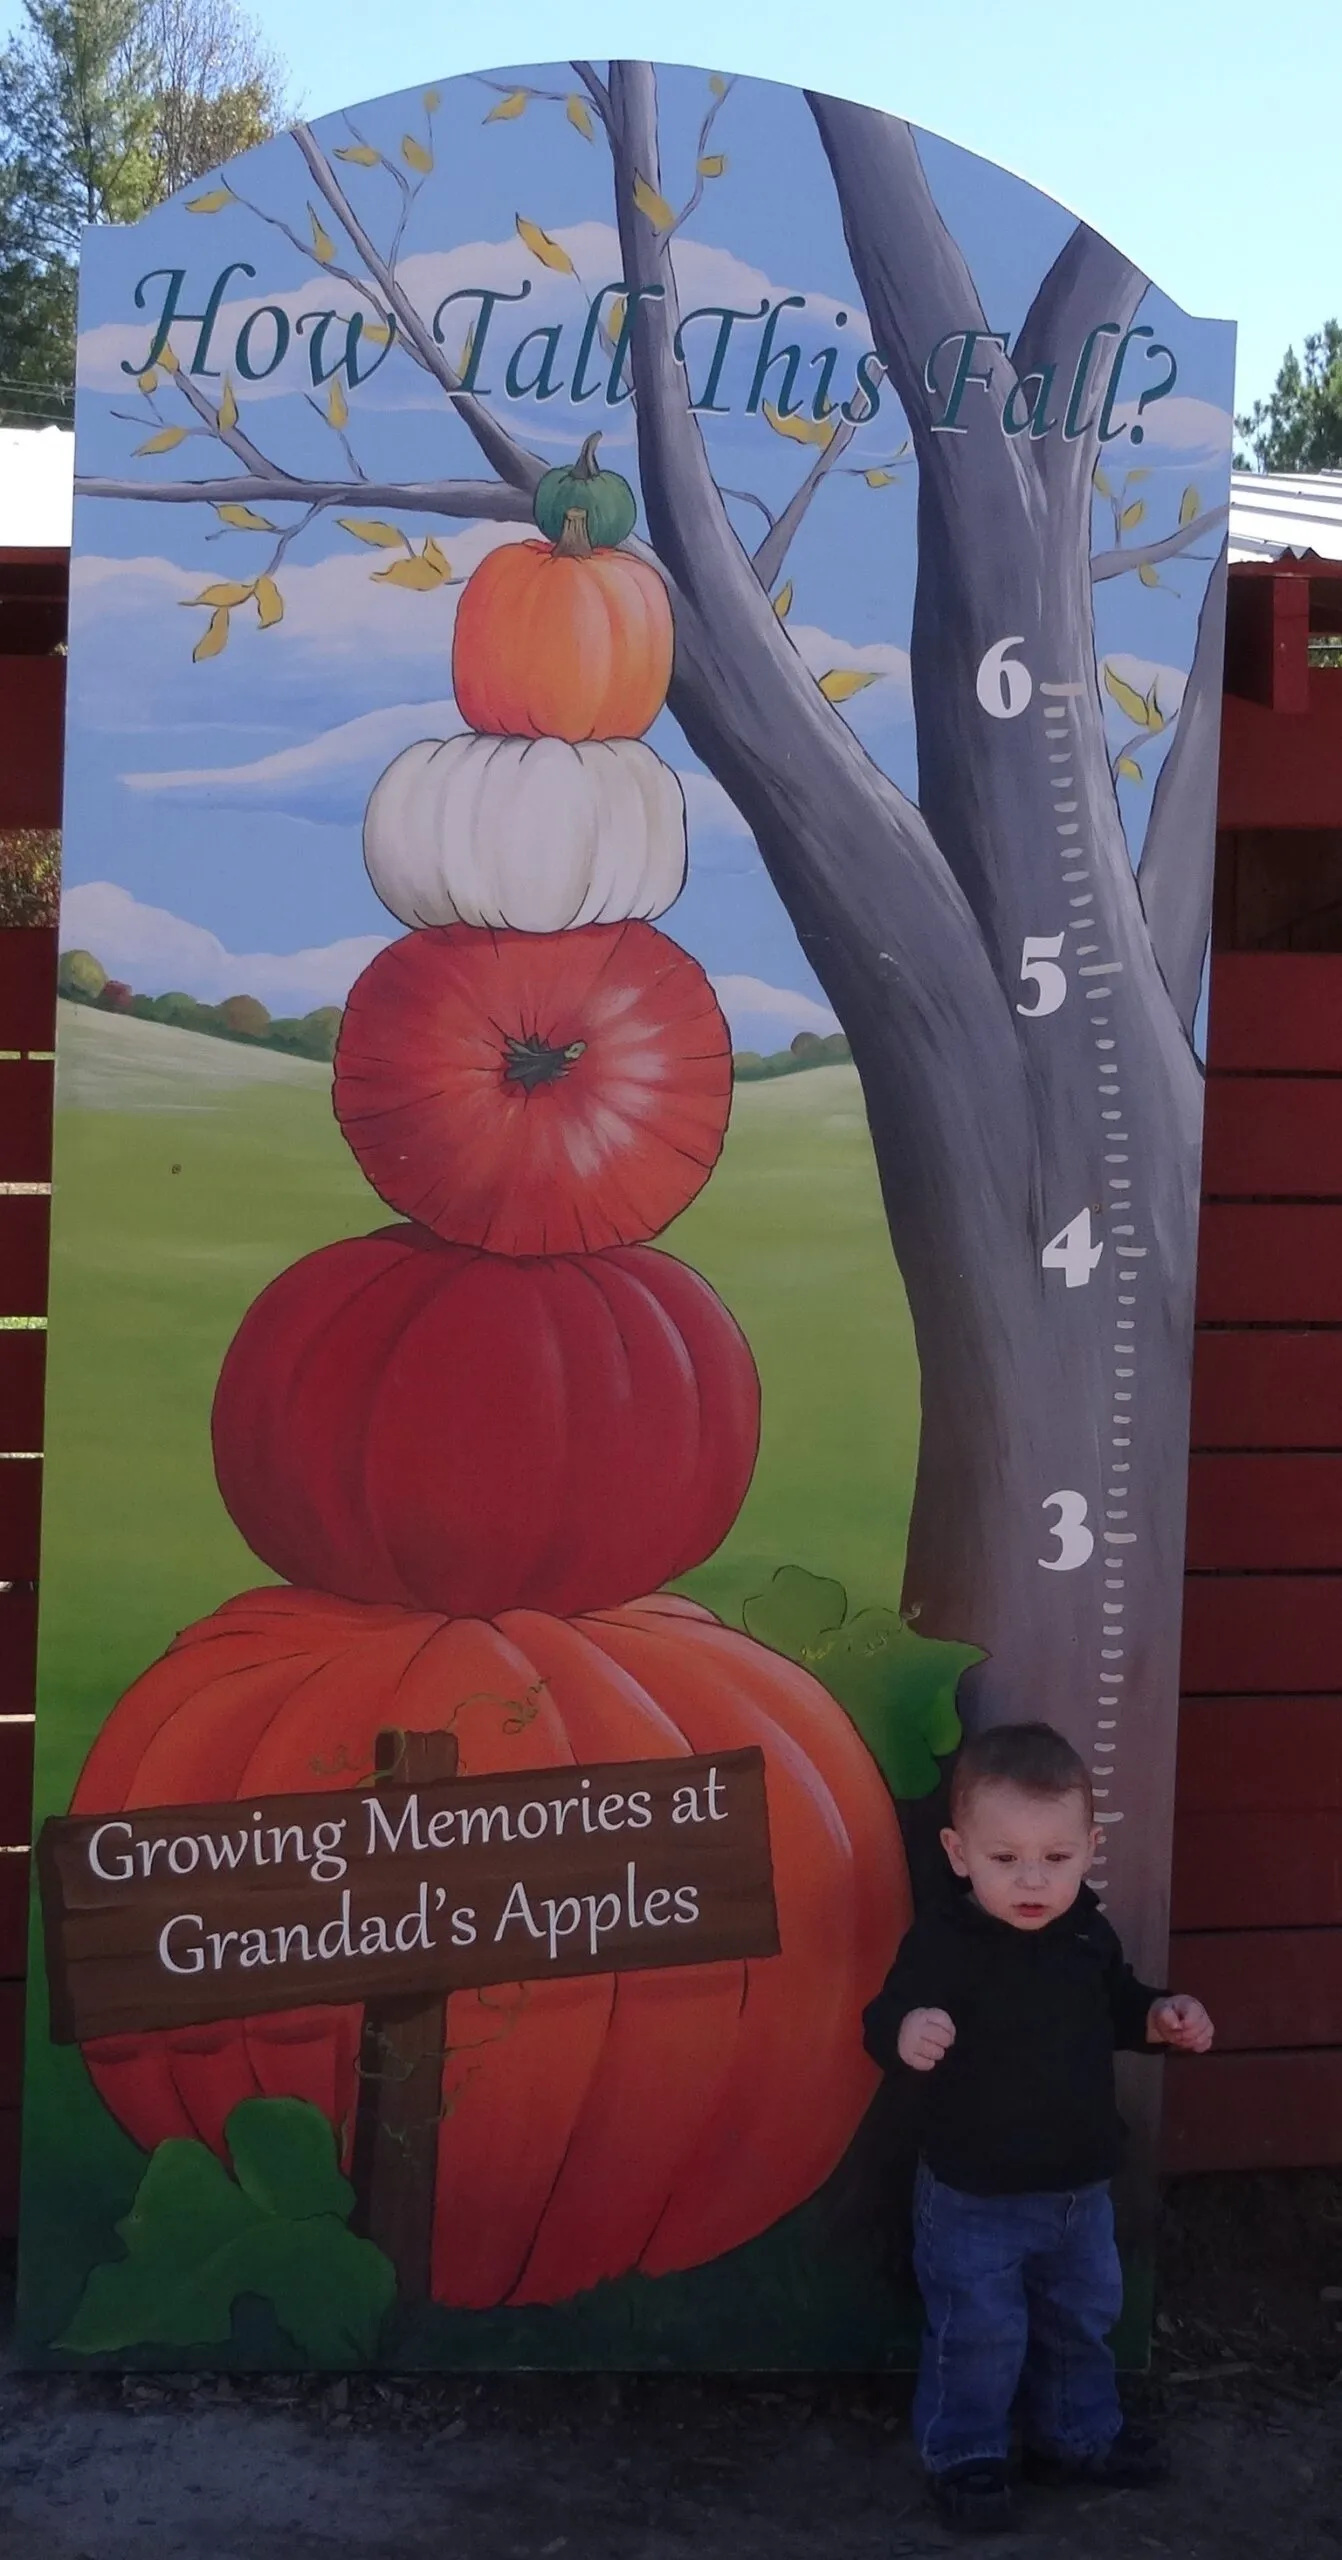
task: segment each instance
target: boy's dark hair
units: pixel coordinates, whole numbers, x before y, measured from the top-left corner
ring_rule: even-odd
[[[965,1741],[955,1764],[950,1785],[950,1818],[954,1828],[982,1786],[1008,1783],[1027,1795],[1058,1799],[1077,1792],[1083,1797],[1088,1823],[1094,1814],[1091,1778],[1081,1758],[1069,1742],[1046,1722],[1029,1722],[993,1727]]]

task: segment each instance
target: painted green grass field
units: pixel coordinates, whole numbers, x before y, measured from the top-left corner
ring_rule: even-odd
[[[329,1069],[180,1031],[61,1006],[40,1682],[37,1816],[64,1811],[89,1744],[117,1697],[183,1626],[267,1575],[234,1531],[214,1488],[207,1423],[223,1352],[249,1303],[272,1276],[317,1245],[386,1221],[332,1121]],[[782,1564],[840,1580],[853,1608],[898,1602],[918,1425],[917,1368],[907,1311],[889,1248],[855,1070],[838,1066],[738,1088],[724,1156],[709,1186],[663,1242],[707,1275],[745,1329],[763,1377],[760,1462],[742,1515],[722,1549],[682,1586],[733,1621]],[[143,2160],[100,2109],[75,2054],[50,2050],[33,2000],[25,2226],[42,2237],[26,2265],[27,2336],[48,2338],[64,2323],[90,2261],[107,2254],[111,2222],[127,2210]],[[609,2338],[593,2343],[590,2361],[622,2361]],[[851,2311],[836,2300],[836,2334],[851,2335]],[[492,2360],[511,2361],[520,2342],[497,2341]],[[588,2360],[576,2338],[552,2360]]]

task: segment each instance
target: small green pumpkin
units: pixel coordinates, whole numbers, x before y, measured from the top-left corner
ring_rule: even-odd
[[[591,548],[614,548],[623,543],[634,529],[638,509],[630,485],[618,474],[600,469],[595,458],[600,434],[588,437],[576,462],[551,469],[539,482],[533,502],[534,519],[541,533],[557,546],[575,531],[568,520],[576,514],[585,521],[587,541]]]

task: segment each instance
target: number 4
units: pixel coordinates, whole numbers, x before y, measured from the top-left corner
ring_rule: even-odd
[[[1041,1259],[1044,1269],[1064,1271],[1067,1289],[1084,1287],[1102,1256],[1104,1242],[1092,1243],[1091,1212],[1087,1207],[1079,1213],[1044,1247]]]
[[[1044,937],[1027,937],[1023,940],[1020,977],[1037,988],[1039,999],[1034,1005],[1017,1004],[1016,1011],[1027,1019],[1037,1019],[1055,1012],[1064,1004],[1068,990],[1066,973],[1058,963],[1064,944],[1064,934]]]

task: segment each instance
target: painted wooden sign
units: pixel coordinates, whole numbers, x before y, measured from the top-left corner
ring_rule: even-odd
[[[1104,1898],[1140,1967],[1158,1972],[1165,1926],[1201,1104],[1198,1030],[1214,831],[1233,334],[1182,313],[1117,250],[1017,179],[871,108],[704,71],[587,62],[486,72],[299,126],[86,252],[81,310],[39,1788],[51,2007],[31,2019],[22,2322],[31,2357],[285,2365],[891,2365],[907,2358],[914,2309],[888,2239],[899,2205],[861,2014],[940,1863],[945,1784],[964,1729],[1046,1715],[1094,1772]],[[1149,2192],[1155,2082],[1134,2089],[1139,2199]]]

